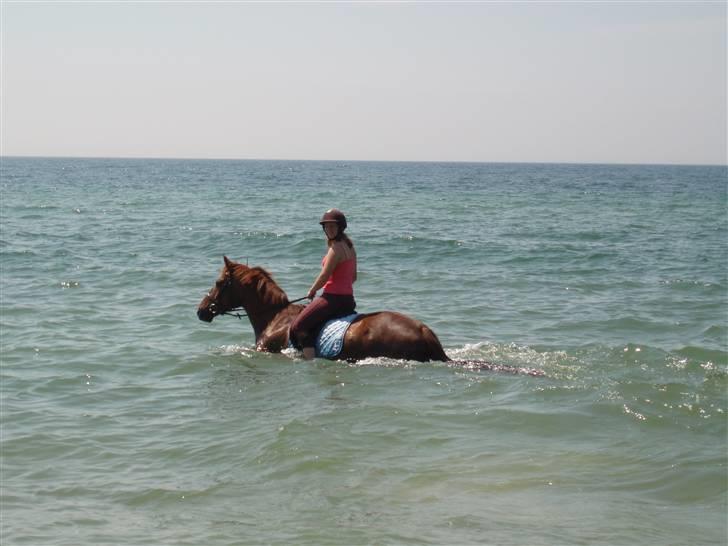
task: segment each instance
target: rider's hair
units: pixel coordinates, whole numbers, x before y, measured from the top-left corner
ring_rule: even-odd
[[[344,241],[347,245],[350,248],[354,248],[354,245],[350,238],[344,233],[340,231],[339,232],[336,237],[332,240],[328,240],[328,246],[332,245],[334,241]]]

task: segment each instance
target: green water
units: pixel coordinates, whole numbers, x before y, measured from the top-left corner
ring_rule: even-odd
[[[727,500],[728,234],[725,167],[699,167],[30,159],[2,158],[1,189],[1,533],[2,544],[529,544],[680,545],[725,544]],[[316,275],[325,244],[316,219],[331,205],[346,211],[361,263],[356,292],[359,311],[394,309],[422,319],[435,330],[449,355],[544,370],[544,378],[453,369],[445,365],[371,359],[357,365],[256,353],[250,324],[226,317],[204,325],[195,316],[196,305],[217,276],[224,255],[268,268],[292,299],[303,296]]]

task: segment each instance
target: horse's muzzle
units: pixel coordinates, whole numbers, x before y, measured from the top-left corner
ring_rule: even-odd
[[[207,308],[198,308],[197,313],[198,319],[205,322],[211,323],[214,317],[214,313]]]

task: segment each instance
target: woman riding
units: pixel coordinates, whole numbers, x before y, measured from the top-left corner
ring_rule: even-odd
[[[326,211],[320,221],[327,238],[328,250],[322,261],[322,269],[306,296],[312,300],[293,322],[290,329],[290,337],[294,344],[302,348],[305,360],[315,358],[315,341],[318,330],[327,321],[333,318],[350,314],[354,312],[356,305],[353,295],[353,284],[357,278],[357,264],[356,253],[352,241],[344,232],[347,226],[346,216],[337,208]],[[323,287],[323,294],[316,298],[316,292]]]

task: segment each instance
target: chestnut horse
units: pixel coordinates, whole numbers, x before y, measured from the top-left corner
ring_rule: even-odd
[[[197,315],[200,320],[210,322],[218,315],[231,314],[243,308],[254,330],[257,350],[265,352],[279,353],[288,346],[290,326],[294,318],[302,311],[303,306],[292,303],[266,270],[259,267],[249,267],[224,257],[224,266],[214,286],[198,305]],[[361,314],[351,323],[345,335],[342,349],[337,359],[355,361],[370,357],[383,357],[397,359],[421,361],[441,361],[464,366],[471,369],[482,369],[541,375],[540,370],[529,370],[477,361],[453,361],[445,353],[435,333],[423,323],[399,313],[388,311]]]

